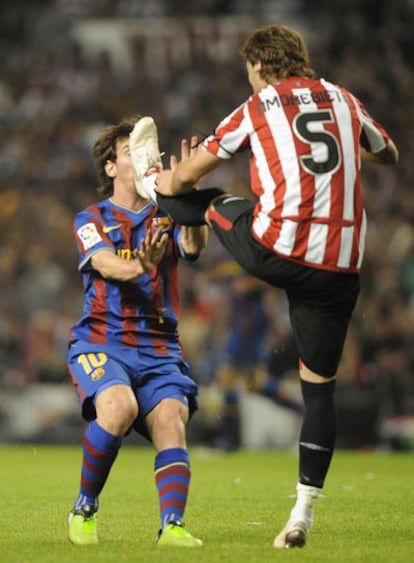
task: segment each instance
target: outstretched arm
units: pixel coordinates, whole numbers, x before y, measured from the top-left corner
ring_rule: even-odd
[[[101,249],[91,256],[91,264],[94,270],[98,271],[103,278],[119,281],[132,281],[138,276],[146,273],[150,273],[160,262],[165,252],[168,240],[168,234],[161,234],[161,227],[154,232],[148,230],[146,236],[141,242],[141,246],[137,251],[135,259],[130,260],[122,258],[108,249]]]
[[[194,150],[190,148],[188,158],[183,159],[168,171],[161,171],[158,181],[157,192],[165,196],[173,196],[186,193],[190,191],[204,175],[211,171],[221,164],[223,160],[216,156],[202,149]]]
[[[199,151],[198,140],[196,136],[192,136],[190,143],[186,139],[182,139],[181,144],[181,160],[179,164],[175,155],[171,155],[170,160],[170,170],[161,171],[160,177],[158,181],[157,192],[166,195],[174,195],[170,190],[172,179],[175,172],[179,166],[189,162]],[[198,254],[206,247],[208,239],[208,227],[204,225],[200,227],[182,226],[180,237],[181,246],[185,253],[190,254]],[[188,188],[179,193],[190,191],[193,187],[192,183]]]

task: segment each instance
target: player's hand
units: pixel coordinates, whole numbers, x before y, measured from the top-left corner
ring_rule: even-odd
[[[173,195],[170,187],[173,173],[179,162],[176,155],[170,155],[170,168],[162,170],[160,172],[157,182],[156,192],[165,196],[169,196]],[[180,161],[186,160],[195,154],[199,148],[198,137],[193,135],[190,140],[186,139],[181,139],[181,157]]]
[[[198,140],[198,136],[192,136],[190,140],[184,139],[181,140],[181,161],[186,160],[195,154],[199,148]],[[170,167],[173,172],[177,166],[178,162],[176,155],[170,155]]]
[[[145,237],[141,242],[141,246],[138,252],[138,258],[144,272],[149,273],[160,263],[165,253],[169,237],[167,233],[161,234],[162,228],[161,226],[154,231],[148,229]]]

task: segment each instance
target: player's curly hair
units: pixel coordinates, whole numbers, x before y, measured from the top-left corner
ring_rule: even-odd
[[[129,136],[135,124],[142,116],[138,114],[131,117],[124,118],[119,124],[106,127],[96,141],[93,148],[93,154],[98,177],[100,184],[97,191],[101,197],[110,197],[113,193],[113,179],[106,174],[105,167],[108,160],[116,163],[116,144],[118,140]]]
[[[309,59],[307,50],[303,36],[295,30],[280,24],[276,24],[259,28],[252,33],[247,39],[240,52],[243,57],[252,64],[260,61],[263,67],[261,71],[261,76],[265,81],[270,83],[274,80],[275,76],[279,79],[283,79],[291,76],[301,76],[313,79],[316,75],[315,71],[309,66]]]

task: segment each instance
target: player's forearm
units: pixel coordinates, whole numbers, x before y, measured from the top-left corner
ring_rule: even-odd
[[[200,254],[207,244],[208,236],[208,226],[196,227],[189,227],[183,226],[181,231],[180,238],[180,242],[183,249],[187,254]]]
[[[200,178],[200,175],[194,173],[187,165],[187,161],[178,165],[172,176],[170,188],[171,190],[171,195],[177,195],[186,193],[191,191]]]
[[[204,150],[200,150],[196,154],[189,158],[180,162],[174,171],[171,182],[171,191],[173,195],[182,194],[188,192],[197,185],[201,178],[221,164],[222,160],[216,156]]]
[[[92,267],[102,275],[106,279],[110,279],[118,281],[132,281],[138,276],[144,273],[144,270],[141,263],[138,259],[126,260],[108,251],[101,251],[92,256],[91,261]]]

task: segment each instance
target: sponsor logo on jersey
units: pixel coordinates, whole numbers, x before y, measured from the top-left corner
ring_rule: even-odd
[[[125,260],[130,260],[134,259],[139,255],[138,253],[138,249],[133,249],[133,250],[126,248],[122,248],[124,249],[117,249],[116,251],[116,255]]]
[[[115,225],[104,225],[102,230],[105,234],[110,232],[116,229],[122,228],[121,227],[120,223]]]

